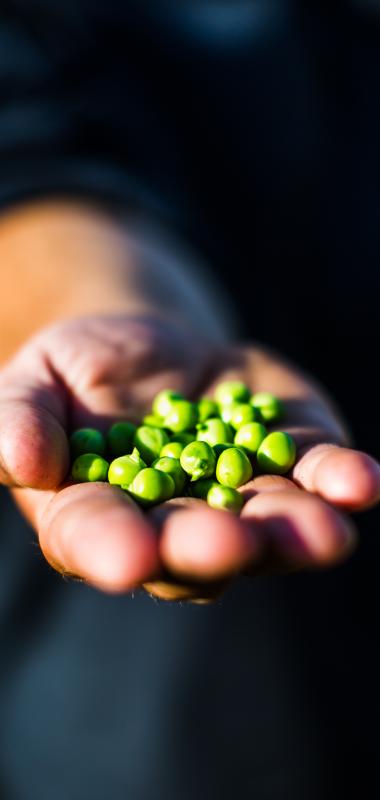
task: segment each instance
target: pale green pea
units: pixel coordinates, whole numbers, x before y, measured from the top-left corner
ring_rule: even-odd
[[[217,385],[215,392],[215,401],[221,406],[229,405],[236,402],[239,403],[244,403],[250,399],[250,390],[245,384],[239,381],[227,381]]]
[[[175,483],[175,493],[177,496],[182,494],[186,482],[187,476],[185,472],[182,468],[179,459],[166,456],[161,457],[152,463],[152,467],[158,470],[160,470],[170,475]]]
[[[264,439],[259,448],[257,454],[257,459],[261,470],[266,473],[273,474],[284,474],[289,471],[294,464],[296,459],[296,446],[292,437],[288,433],[277,431],[271,433]]]
[[[90,453],[100,455],[104,455],[106,451],[106,440],[102,433],[98,429],[87,427],[89,428],[84,428],[78,429],[72,433],[69,439],[70,449],[72,460],[83,454]]]
[[[146,467],[146,463],[141,458],[138,450],[135,447],[133,451],[130,455],[121,456],[113,460],[109,466],[108,475],[108,480],[110,484],[119,485],[129,484],[140,471]]]
[[[216,509],[233,511],[238,513],[241,509],[244,501],[242,495],[234,488],[218,484],[216,484],[210,488],[207,494],[207,502],[209,506]]]
[[[243,448],[251,454],[254,455],[267,435],[267,430],[264,425],[258,422],[252,422],[244,425],[236,432],[234,440],[235,444]]]
[[[107,476],[109,464],[104,458],[95,453],[85,453],[76,458],[73,464],[71,473],[74,480],[78,482],[84,482],[107,481]]]
[[[197,425],[197,435],[196,437],[198,441],[205,441],[211,446],[218,444],[231,442],[233,441],[234,433],[230,426],[219,418],[211,418],[202,423]]]
[[[249,403],[241,404],[234,407],[231,416],[230,423],[233,428],[237,430],[242,426],[248,423],[254,422],[259,420],[259,414],[257,410]]]
[[[120,421],[113,424],[109,429],[107,433],[107,448],[110,454],[115,458],[119,456],[128,454],[131,452],[132,448],[133,439],[137,426],[130,422],[126,421]]]
[[[177,441],[171,441],[162,447],[160,453],[160,457],[169,457],[177,459],[180,459],[180,456],[185,446],[185,444],[181,442]]]
[[[153,415],[163,418],[168,414],[172,406],[173,402],[186,399],[182,394],[174,390],[168,389],[159,392],[154,399],[152,405],[152,409]]]
[[[271,393],[267,392],[261,392],[253,395],[250,401],[252,405],[260,414],[263,422],[268,423],[272,423],[278,421],[284,414],[284,406],[280,399]]]
[[[146,463],[150,465],[152,461],[159,457],[163,446],[169,442],[169,435],[161,428],[157,428],[149,426],[141,426],[135,431],[134,444],[139,451],[141,456]]]
[[[220,484],[234,488],[237,488],[247,482],[252,476],[253,472],[250,460],[243,450],[237,447],[230,447],[220,454],[216,467],[216,477]]]
[[[187,431],[196,425],[198,417],[196,404],[193,403],[187,400],[179,400],[172,403],[170,410],[164,419],[164,427],[175,433]]]
[[[163,502],[174,496],[175,490],[175,484],[173,478],[165,472],[149,467],[140,471],[128,486],[123,486],[133,498],[140,504],[147,507]]]
[[[198,416],[199,423],[205,422],[208,418],[212,417],[216,417],[218,414],[218,406],[216,402],[208,398],[202,398],[197,402]]]
[[[185,447],[181,455],[180,460],[181,465],[185,472],[191,476],[191,481],[195,481],[204,478],[211,477],[215,469],[216,458],[212,448],[206,442],[200,441],[194,441]]]

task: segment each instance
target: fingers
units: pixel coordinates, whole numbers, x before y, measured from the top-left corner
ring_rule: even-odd
[[[273,559],[276,564],[292,568],[299,568],[307,566],[326,566],[341,560],[351,552],[355,544],[355,533],[350,521],[319,498],[296,489],[289,489],[284,480],[284,488],[274,491],[264,490],[250,498],[242,509],[242,519],[259,528],[266,553],[266,558]]]
[[[119,489],[106,484],[93,483],[70,486],[57,493],[50,492],[44,493],[28,490],[16,490],[14,494],[29,521],[38,529],[40,546],[48,562],[59,572],[78,577],[107,592],[115,593],[128,591],[160,571],[157,537],[153,526],[146,515],[139,510],[128,496]]]
[[[293,470],[293,478],[297,484],[308,491],[319,494],[326,500],[336,506],[349,511],[356,511],[366,509],[380,500],[380,465],[372,458],[365,453],[328,444],[320,444],[306,449]]]
[[[63,394],[44,364],[36,362],[31,363],[26,373],[21,363],[17,369],[4,371],[1,376],[0,385],[0,481],[11,486],[26,486],[42,489],[50,489],[60,484],[66,475],[69,464],[68,443],[64,428],[65,420],[65,403]]]
[[[251,526],[233,514],[212,509],[201,501],[179,502],[175,500],[165,504],[155,512],[155,518],[161,522],[160,555],[163,563],[169,571],[182,578],[197,582],[217,581],[237,573],[248,563],[258,559],[261,547],[259,538]]]

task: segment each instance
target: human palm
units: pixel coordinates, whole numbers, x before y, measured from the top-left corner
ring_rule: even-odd
[[[126,591],[141,585],[161,598],[202,600],[216,595],[229,579],[238,574],[328,565],[342,558],[352,547],[356,536],[346,512],[363,509],[375,503],[380,497],[380,467],[370,456],[344,447],[348,436],[330,403],[312,383],[279,358],[254,346],[219,345],[180,325],[152,318],[97,316],[60,323],[37,334],[7,363],[0,374],[0,478],[11,487],[16,501],[38,533],[41,548],[48,562],[62,574],[75,576],[108,592]],[[291,477],[257,476],[241,489],[247,500],[239,517],[209,508],[203,501],[188,498],[174,499],[143,513],[121,489],[104,483],[72,485],[67,478],[69,463],[67,433],[78,427],[92,425],[104,429],[119,417],[137,421],[149,410],[153,397],[160,389],[170,387],[194,398],[211,393],[220,381],[240,378],[254,391],[268,390],[285,399],[289,413],[283,426],[296,438],[299,456]]]

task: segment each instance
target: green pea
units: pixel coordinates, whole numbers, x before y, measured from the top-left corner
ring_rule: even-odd
[[[196,437],[196,431],[192,432],[188,431],[187,432],[183,432],[174,434],[172,434],[170,442],[171,441],[179,442],[181,443],[185,446],[190,443],[194,441]]]
[[[137,428],[134,437],[134,444],[139,451],[142,458],[148,465],[152,463],[152,461],[159,457],[163,446],[169,442],[169,437],[165,431],[161,428],[157,428],[149,426],[141,426]]]
[[[205,441],[211,446],[218,444],[232,442],[234,434],[232,428],[218,417],[214,417],[209,419],[202,423],[197,425],[197,435],[196,437],[198,441]]]
[[[198,418],[196,405],[188,400],[179,400],[172,403],[170,410],[164,419],[164,426],[173,432],[177,433],[187,431],[195,426]]]
[[[215,401],[221,406],[225,406],[234,403],[244,403],[250,399],[250,390],[245,384],[239,381],[227,381],[217,385],[215,392]]]
[[[163,447],[160,452],[160,457],[169,457],[177,459],[180,459],[180,456],[185,446],[185,444],[178,441],[171,441]]]
[[[104,455],[106,450],[106,443],[105,438],[101,432],[93,428],[81,428],[72,433],[69,440],[71,456],[74,459],[82,454],[89,453],[100,455]]]
[[[231,448],[231,447],[240,449],[244,452],[246,452],[244,447],[240,445],[238,445],[233,442],[230,443],[226,443],[214,445],[213,448],[217,461],[222,452],[223,452],[227,449]]]
[[[213,445],[213,449],[217,460],[219,458],[220,454],[230,447],[234,446],[234,443],[219,443],[215,445]]]
[[[189,487],[189,492],[190,496],[201,499],[206,500],[209,490],[214,486],[220,486],[214,479],[210,478],[205,478],[203,479],[197,480],[191,483]]]
[[[95,453],[85,453],[76,458],[72,466],[72,476],[75,481],[82,482],[107,481],[107,476],[109,464],[104,458]]]
[[[159,428],[164,427],[163,424],[163,418],[162,418],[157,415],[149,414],[145,416],[144,416],[142,421],[144,426],[157,427]]]
[[[152,405],[152,409],[153,415],[163,418],[169,413],[173,402],[185,399],[182,394],[171,389],[167,389],[159,392],[154,399]]]
[[[185,472],[191,476],[191,481],[195,481],[201,478],[211,477],[215,469],[216,457],[210,445],[202,441],[194,441],[185,447],[181,455],[180,460],[181,465]]]
[[[236,445],[242,447],[251,454],[255,454],[263,441],[267,435],[267,431],[264,425],[258,422],[252,422],[241,426],[235,435],[234,441]]]
[[[288,433],[277,431],[269,434],[262,442],[257,453],[257,458],[261,471],[271,474],[284,474],[289,471],[294,464],[296,459],[296,446],[292,437]]]
[[[230,423],[233,428],[237,430],[244,425],[252,422],[257,421],[261,418],[257,410],[249,403],[242,404],[236,405],[233,409],[231,416]]]
[[[282,402],[274,395],[268,392],[261,392],[253,395],[250,402],[255,409],[260,413],[262,420],[267,423],[277,422],[284,414],[284,407]]]
[[[216,402],[208,398],[202,398],[197,402],[198,413],[198,417],[199,423],[205,422],[208,418],[212,417],[216,417],[218,414],[218,406]]]
[[[235,447],[230,447],[220,454],[218,459],[216,469],[216,477],[220,484],[234,488],[237,488],[247,482],[252,476],[253,472],[251,464],[248,457],[242,449]]]
[[[175,484],[173,478],[165,472],[149,467],[140,471],[129,485],[124,487],[133,498],[140,504],[148,507],[165,501],[174,496],[175,490]]]
[[[152,467],[157,470],[160,470],[170,475],[174,481],[175,487],[175,493],[177,496],[182,494],[185,486],[187,476],[181,466],[179,459],[171,457],[165,456],[156,460],[152,463]]]
[[[207,501],[208,505],[216,509],[227,510],[235,512],[239,512],[244,504],[243,496],[234,488],[218,484],[216,484],[210,488],[207,494]]]
[[[132,482],[134,478],[140,471],[146,467],[146,463],[141,458],[138,450],[135,447],[133,451],[130,455],[123,455],[113,460],[109,466],[108,475],[108,480],[110,484],[119,485],[121,486]]]
[[[107,447],[110,454],[115,458],[119,456],[131,453],[134,434],[136,430],[137,426],[130,422],[126,421],[120,421],[113,424],[109,429],[107,433]]]
[[[220,411],[219,412],[221,418],[225,423],[230,424],[231,422],[232,417],[235,410],[240,404],[238,403],[231,403],[231,404],[219,407]]]

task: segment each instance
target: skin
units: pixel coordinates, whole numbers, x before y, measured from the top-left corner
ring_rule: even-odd
[[[106,592],[125,592],[142,585],[156,596],[200,602],[212,600],[238,574],[326,567],[343,560],[353,549],[357,537],[348,513],[371,507],[380,499],[380,466],[369,456],[351,449],[344,424],[325,394],[310,380],[281,358],[254,344],[237,345],[229,342],[223,330],[200,325],[193,331],[188,302],[180,324],[177,318],[182,296],[180,280],[173,310],[162,313],[149,297],[134,297],[132,289],[126,291],[123,308],[119,283],[113,306],[113,262],[119,279],[119,250],[115,253],[111,242],[124,240],[117,224],[97,212],[64,205],[54,209],[44,207],[13,214],[0,231],[0,244],[18,265],[18,271],[30,269],[27,240],[33,215],[32,238],[40,231],[40,255],[44,257],[49,282],[57,262],[56,281],[62,270],[62,247],[54,259],[56,235],[49,239],[49,224],[61,233],[60,241],[66,241],[68,216],[80,233],[79,217],[84,217],[79,261],[86,271],[86,257],[91,264],[93,245],[88,229],[96,231],[97,249],[93,259],[99,258],[101,230],[107,245],[104,249],[104,282],[91,308],[86,293],[75,295],[75,308],[84,300],[80,318],[71,319],[73,309],[69,301],[60,320],[32,335],[33,331],[51,320],[30,318],[30,329],[23,332],[24,345],[19,349],[19,329],[0,375],[0,478],[11,489],[20,508],[36,530],[45,559],[62,574],[76,576]],[[289,414],[285,428],[296,440],[299,456],[290,476],[258,476],[240,490],[247,500],[240,516],[213,509],[195,498],[176,498],[144,513],[118,487],[102,484],[71,485],[67,478],[69,459],[66,430],[89,425],[105,431],[115,419],[126,418],[136,422],[148,409],[157,392],[169,386],[193,399],[202,395],[212,396],[218,382],[241,379],[253,392],[268,390],[289,402]],[[5,283],[3,294],[4,317],[13,295]],[[125,264],[130,252],[126,241]],[[70,280],[76,279],[70,267]]]

